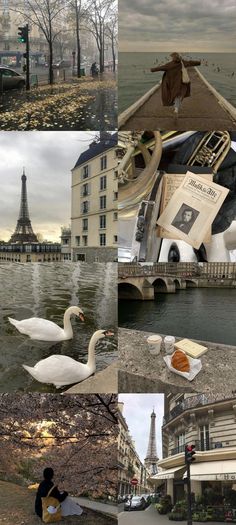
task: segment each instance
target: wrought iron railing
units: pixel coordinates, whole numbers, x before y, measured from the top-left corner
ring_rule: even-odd
[[[163,419],[163,425],[165,425],[169,422],[177,417],[182,413],[188,410],[202,406],[229,399],[233,399],[235,397],[233,393],[231,395],[227,395],[216,393],[215,394],[211,393],[212,394],[198,394],[194,396],[191,396],[183,400],[171,410],[169,414],[165,415]]]
[[[212,450],[218,448],[222,448],[223,446],[222,442],[215,442],[211,439],[207,440],[192,440],[190,443],[195,445],[196,451],[203,451]],[[182,453],[184,453],[185,449],[185,444],[176,447],[170,451],[170,455],[174,455]]]

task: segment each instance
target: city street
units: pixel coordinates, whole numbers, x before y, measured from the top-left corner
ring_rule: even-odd
[[[177,523],[177,522],[169,520],[167,515],[160,515],[154,507],[153,504],[144,511],[132,511],[120,512],[118,515],[118,525],[168,525]],[[217,525],[217,523],[213,522],[208,522],[212,525]],[[179,522],[183,525],[186,525],[186,521]],[[203,525],[203,523],[198,522],[198,525]]]

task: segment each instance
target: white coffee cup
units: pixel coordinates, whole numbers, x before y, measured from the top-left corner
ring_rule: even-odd
[[[149,350],[149,352],[153,355],[158,355],[160,352],[161,348],[162,338],[160,335],[156,334],[148,337],[147,339]]]
[[[174,336],[165,336],[164,341],[165,350],[166,354],[172,354],[174,352],[175,338]]]

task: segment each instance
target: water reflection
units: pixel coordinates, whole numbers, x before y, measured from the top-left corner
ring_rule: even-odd
[[[94,331],[100,328],[109,329],[115,329],[117,325],[116,280],[116,264],[110,263],[105,265],[100,263],[88,264],[83,263],[27,264],[13,263],[8,265],[0,264],[0,343],[1,347],[0,358],[0,391],[40,391],[55,392],[54,387],[41,384],[33,380],[22,368],[23,363],[32,366],[38,361],[53,354],[64,354],[83,362],[87,362],[87,351],[90,338]],[[68,306],[77,304],[83,309],[85,316],[84,324],[76,317],[72,317],[74,336],[73,340],[56,343],[30,340],[27,336],[21,335],[8,321],[9,316],[20,320],[36,316],[51,320],[62,326],[64,312]],[[116,358],[116,338],[109,338],[98,343],[96,352],[97,358],[97,370],[102,370]]]

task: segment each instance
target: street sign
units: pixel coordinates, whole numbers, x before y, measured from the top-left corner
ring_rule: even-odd
[[[132,484],[130,485],[134,485],[134,486],[138,484],[138,480],[135,478],[133,478],[130,483]]]

